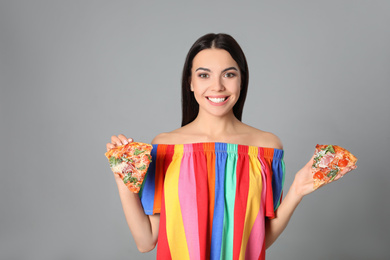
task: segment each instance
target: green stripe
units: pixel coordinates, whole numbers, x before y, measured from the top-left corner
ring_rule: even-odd
[[[225,201],[224,214],[223,230],[222,239],[221,252],[220,259],[233,259],[233,247],[234,225],[234,208],[236,188],[236,180],[237,154],[237,144],[227,144],[227,158],[225,170]],[[228,177],[226,173],[230,173]]]

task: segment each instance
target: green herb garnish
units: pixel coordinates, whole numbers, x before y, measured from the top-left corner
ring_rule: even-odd
[[[131,173],[128,173],[124,178],[123,180],[125,184],[129,181],[131,177]]]
[[[132,173],[128,173],[124,178],[123,180],[125,184],[128,182],[130,182],[134,184],[136,184],[138,180],[137,179],[136,177],[132,177],[131,174]]]
[[[124,157],[123,155],[122,158],[121,156],[122,161],[127,162],[129,162],[129,159]]]
[[[113,167],[121,163],[122,161],[122,159],[120,158],[116,158],[113,156],[109,158],[110,167],[112,168]]]
[[[319,155],[318,156],[314,158],[314,162],[312,166],[312,167],[316,167],[317,163],[319,162],[322,157],[323,156]]]
[[[141,171],[146,169],[146,165],[144,165],[138,168],[137,169]]]
[[[328,151],[329,152],[333,154],[335,153],[334,147],[332,145],[328,145],[325,149],[321,149],[325,151],[325,155]]]
[[[328,174],[327,177],[331,177],[330,181],[334,180],[334,179],[339,171],[339,170],[337,167],[336,169],[332,169]]]
[[[134,155],[138,155],[145,152],[146,151],[137,150],[139,149],[135,148]]]
[[[137,179],[136,177],[131,177],[130,180],[131,183],[136,184],[138,180]]]
[[[132,159],[126,158],[123,156],[121,157],[122,161],[126,162],[130,162],[133,163],[134,161]]]

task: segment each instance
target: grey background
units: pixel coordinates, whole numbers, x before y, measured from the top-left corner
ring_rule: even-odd
[[[249,92],[242,120],[252,126],[275,133],[284,143],[287,170],[285,193],[293,181],[294,175],[309,159],[317,143],[339,144],[349,149],[359,158],[357,169],[341,180],[306,197],[298,207],[286,230],[267,252],[267,259],[390,259],[388,190],[390,181],[388,167],[389,156],[390,32],[390,1],[301,1],[203,2],[167,1],[156,3],[133,1],[0,1],[0,116],[1,167],[0,192],[0,259],[155,259],[155,251],[145,254],[138,253],[124,218],[115,182],[104,156],[105,145],[113,134],[123,133],[139,141],[149,142],[159,133],[180,127],[180,76],[186,53],[196,38],[210,32],[225,32],[235,37],[246,54],[250,70]]]

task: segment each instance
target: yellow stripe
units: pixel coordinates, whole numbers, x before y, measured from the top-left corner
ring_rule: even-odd
[[[257,157],[258,149],[254,148],[252,150],[250,146],[249,151],[249,162],[250,160],[249,169],[249,184],[248,197],[246,211],[245,221],[243,233],[241,246],[239,259],[245,259],[245,254],[246,248],[251,231],[260,209],[261,200],[262,184],[261,169],[261,165]]]
[[[170,250],[172,259],[184,259],[182,260],[190,259],[188,249],[184,228],[178,193],[178,187],[180,168],[182,158],[183,154],[183,145],[175,145],[175,152],[172,158],[172,161],[167,171],[164,184],[166,215],[166,229],[168,242],[169,246],[172,250]]]

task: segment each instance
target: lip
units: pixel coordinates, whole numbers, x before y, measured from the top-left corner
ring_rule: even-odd
[[[207,101],[212,105],[215,106],[221,106],[227,103],[230,97],[231,96],[221,95],[217,95],[213,96],[206,96]],[[215,103],[208,99],[211,98],[226,98],[226,100],[220,103]]]
[[[225,95],[211,95],[209,96],[205,96],[208,98],[226,98],[230,96]]]

